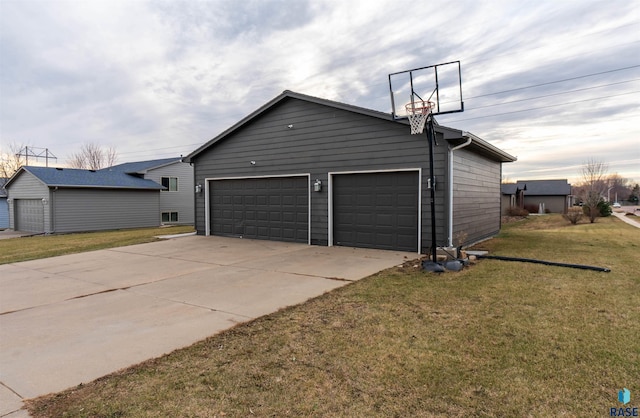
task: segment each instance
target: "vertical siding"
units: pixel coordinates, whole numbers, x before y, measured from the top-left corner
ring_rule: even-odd
[[[194,224],[194,183],[193,168],[190,164],[177,162],[170,165],[151,170],[145,175],[145,179],[149,179],[161,184],[161,177],[174,177],[178,178],[178,191],[173,192],[165,191],[160,191],[160,212],[178,212],[178,224]],[[158,214],[159,218],[162,215]]]
[[[467,147],[454,152],[453,182],[454,196],[453,203],[454,207],[453,214],[453,245],[460,245],[464,243],[472,243],[497,234],[500,229],[501,193],[500,185],[501,177],[501,163],[486,158],[470,151]],[[462,235],[466,236],[463,242],[458,242]]]
[[[410,126],[288,97],[264,113],[199,155],[195,160],[195,182],[204,184],[205,178],[273,175],[310,173],[311,182],[319,178],[325,186],[321,193],[313,192],[311,206],[311,244],[328,244],[328,173],[342,171],[387,170],[406,168],[422,168],[422,203],[423,247],[431,246],[429,200],[427,186],[429,156],[426,135],[410,135]],[[441,139],[434,154],[437,182],[436,201],[438,245],[446,244],[444,203],[446,187],[445,167],[446,161],[446,141]],[[199,234],[205,234],[204,192],[196,196],[196,228]]]
[[[54,232],[58,233],[143,227],[150,227],[159,226],[160,222],[159,213],[159,192],[155,190],[125,190],[103,189],[68,189],[64,188],[52,193],[52,204],[54,208]]]
[[[9,228],[15,229],[15,199],[47,199],[44,209],[44,231],[47,233],[51,232],[51,212],[49,188],[34,176],[30,173],[26,171],[22,171],[12,182],[7,189],[8,199],[12,199],[9,205]]]

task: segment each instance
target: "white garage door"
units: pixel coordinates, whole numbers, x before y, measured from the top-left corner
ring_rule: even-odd
[[[15,199],[14,203],[15,223],[14,228],[19,231],[40,233],[44,233],[44,206],[41,199]]]

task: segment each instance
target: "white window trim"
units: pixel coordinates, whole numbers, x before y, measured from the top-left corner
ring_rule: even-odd
[[[162,211],[161,212],[161,223],[165,223],[162,219],[162,215],[166,213],[169,214],[169,221],[166,223],[172,224],[170,223],[175,223],[172,221],[171,220],[171,214],[175,212],[176,216],[178,219],[177,221],[175,221],[176,223],[179,222],[180,215],[179,217],[179,211],[177,210],[164,210]]]
[[[179,177],[175,176],[161,176],[161,182],[160,182],[162,185],[162,179],[164,178],[168,178],[169,180],[169,188],[166,189],[168,190],[160,190],[163,192],[171,192],[175,193],[180,191],[179,188]],[[176,179],[176,190],[170,190],[171,179]]]

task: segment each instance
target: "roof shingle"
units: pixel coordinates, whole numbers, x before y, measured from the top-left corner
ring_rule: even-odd
[[[61,168],[26,166],[21,169],[32,174],[42,182],[48,186],[69,187],[98,188],[144,189],[151,190],[162,190],[163,186],[151,180],[141,178],[127,174],[122,171],[108,171],[100,170],[96,171],[92,170]]]

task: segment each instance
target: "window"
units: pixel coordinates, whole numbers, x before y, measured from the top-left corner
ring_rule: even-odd
[[[167,188],[168,189],[163,191],[178,191],[178,178],[176,177],[161,177],[161,185]]]
[[[162,223],[177,223],[178,221],[178,212],[162,212]]]

